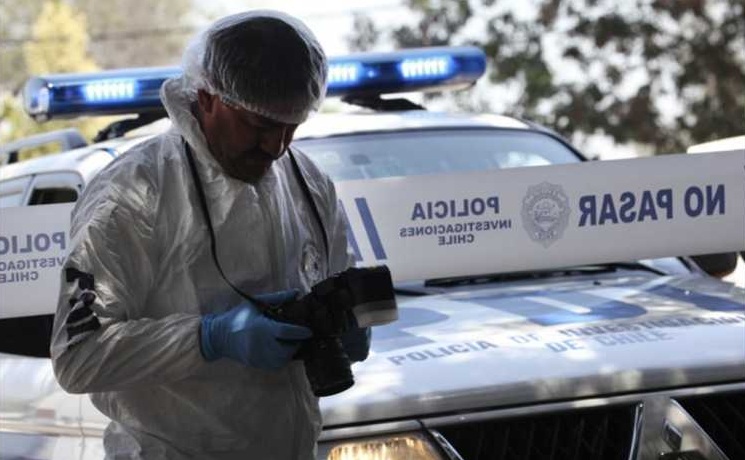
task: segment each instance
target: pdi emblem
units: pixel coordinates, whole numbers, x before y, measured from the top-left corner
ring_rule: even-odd
[[[323,280],[321,260],[319,252],[315,245],[311,242],[306,242],[302,250],[301,275],[305,282],[311,287],[319,282]]]
[[[536,185],[530,186],[523,200],[521,213],[523,226],[532,240],[541,244],[546,248],[561,237],[568,224],[570,212],[568,198],[560,185],[551,184],[546,182]]]

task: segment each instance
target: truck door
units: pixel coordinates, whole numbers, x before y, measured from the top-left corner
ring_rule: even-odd
[[[63,391],[56,382],[49,357],[49,348],[54,314],[25,316],[5,315],[9,310],[0,306],[0,387],[2,394],[0,398],[0,444],[3,452],[0,456],[7,455],[12,458],[56,459],[69,458],[89,458],[81,450],[83,439],[81,416],[82,395],[71,395]],[[32,206],[76,202],[83,185],[82,176],[73,172],[53,172],[26,176],[0,182],[0,214],[3,208],[18,206]],[[1,305],[13,299],[0,299]]]

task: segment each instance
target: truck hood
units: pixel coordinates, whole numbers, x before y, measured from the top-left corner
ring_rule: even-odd
[[[537,292],[535,282],[503,288],[487,288],[399,301],[399,321],[373,329],[372,351],[367,361],[353,365],[356,384],[347,391],[321,400],[325,427],[332,428],[354,423],[381,421],[551,401],[745,379],[745,290],[709,277],[662,277],[652,274],[615,275],[604,277],[586,277],[578,281],[545,282]]]

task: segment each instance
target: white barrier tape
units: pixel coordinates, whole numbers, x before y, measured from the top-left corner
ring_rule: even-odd
[[[422,279],[555,268],[584,264],[627,261],[668,256],[714,253],[745,249],[745,150],[697,155],[673,155],[639,159],[514,169],[501,171],[443,176],[426,176],[345,182],[338,184],[337,189],[352,229],[352,245],[362,265],[389,264],[395,280]]]
[[[638,159],[516,169],[479,173],[339,182],[337,190],[350,226],[350,242],[360,265],[388,264],[396,281],[554,268],[585,264],[745,250],[745,150],[694,155],[675,155]],[[61,268],[67,247],[71,204],[0,208],[0,317],[53,313],[56,307]]]

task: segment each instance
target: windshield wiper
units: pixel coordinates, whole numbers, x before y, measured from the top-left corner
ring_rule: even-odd
[[[559,276],[567,276],[606,273],[611,273],[621,270],[627,270],[644,271],[663,276],[667,274],[655,268],[639,262],[620,262],[614,263],[584,265],[580,266],[546,270],[501,273],[474,275],[433,279],[424,280],[424,287],[450,287],[482,284],[496,282],[515,281],[529,279],[542,279]]]
[[[668,275],[668,273],[653,266],[640,262],[616,262],[614,263],[600,264],[600,266],[634,271],[645,271],[656,274],[662,276]]]

